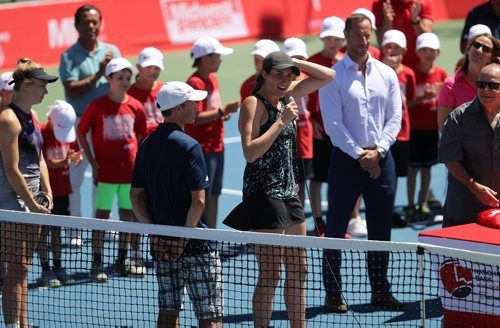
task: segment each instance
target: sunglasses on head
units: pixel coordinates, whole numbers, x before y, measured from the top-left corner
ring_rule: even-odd
[[[483,53],[487,53],[485,54],[491,53],[493,49],[490,47],[486,45],[476,41],[474,41],[473,43],[472,41],[472,46],[476,49],[478,50],[482,48]]]
[[[491,90],[498,90],[500,87],[500,83],[496,82],[477,81],[476,81],[476,87],[480,89],[485,89],[487,88]]]

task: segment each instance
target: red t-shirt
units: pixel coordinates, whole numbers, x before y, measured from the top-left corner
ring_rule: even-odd
[[[400,31],[405,34],[407,41],[407,50],[403,59],[403,64],[413,69],[414,69],[419,60],[415,52],[417,35],[416,35],[411,16],[410,9],[412,5],[412,0],[407,0],[403,1],[399,0],[390,0],[393,9],[395,13],[395,16],[392,24],[392,28]],[[378,29],[381,29],[384,21],[383,7],[383,3],[388,0],[373,0],[372,11],[375,16],[376,24]],[[433,20],[432,0],[421,0],[421,6],[420,19],[426,19]],[[380,43],[383,40],[379,40]]]
[[[319,105],[318,91],[313,91],[309,96],[307,108],[310,113],[310,118],[314,120],[323,127],[323,122]],[[329,58],[325,56],[320,52],[319,52],[308,58],[308,61],[327,67],[331,68],[337,61],[333,59]],[[323,135],[326,136],[326,134],[324,131]]]
[[[252,93],[256,85],[256,79],[257,81],[255,74],[253,74],[245,80],[241,86],[240,90],[240,94],[241,104],[248,96],[252,95]]]
[[[80,120],[78,127],[79,132],[86,134],[91,130],[94,156],[100,167],[97,181],[101,182],[117,184],[124,184],[131,183],[132,172],[138,146],[137,136],[145,136],[147,132],[146,118],[143,106],[137,99],[127,96],[126,100],[121,103],[117,103],[110,100],[106,94],[90,103]]]
[[[51,160],[61,160],[66,158],[69,148],[78,151],[79,149],[78,143],[75,141],[71,143],[63,142],[58,141],[55,137],[52,124],[45,123],[40,127],[44,142],[43,145],[43,154],[46,161]],[[71,187],[69,171],[69,166],[61,166],[63,167],[54,168],[48,167],[50,183],[53,197],[60,197],[69,195],[72,191]]]
[[[435,98],[426,100],[415,107],[409,109],[411,124],[411,130],[420,131],[438,131],[437,116],[437,95]],[[415,96],[418,97],[422,96],[425,92],[426,88],[437,88],[437,94],[439,94],[439,89],[442,85],[442,82],[447,78],[447,72],[443,69],[437,66],[436,65],[431,73],[423,73],[417,69],[415,70],[416,84],[416,89]]]
[[[298,141],[300,148],[297,154],[297,158],[308,159],[313,159],[313,126],[310,120],[310,113],[307,109],[308,95],[294,99],[299,108],[299,115],[296,120],[297,131]]]
[[[397,137],[398,141],[410,141],[410,120],[407,102],[415,100],[415,96],[416,80],[413,70],[406,66],[402,64],[402,70],[397,74],[400,86],[401,91],[402,103],[402,118],[401,129]]]
[[[150,90],[146,90],[138,88],[135,83],[131,86],[127,93],[138,100],[143,104],[146,117],[147,125],[147,135],[151,134],[157,127],[159,123],[163,122],[163,117],[160,112],[156,107],[156,101],[157,95],[160,89],[164,84],[158,81],[156,87]]]
[[[200,125],[185,125],[185,132],[199,142],[204,153],[218,153],[224,150],[223,140],[224,132],[224,126],[221,118],[218,118],[208,123]],[[208,94],[205,100],[198,102],[198,112],[202,112],[212,108],[221,108],[222,106],[221,98],[217,79],[215,73],[210,73],[208,79],[205,79],[196,72],[187,79],[187,84],[188,84],[197,90],[206,90]]]

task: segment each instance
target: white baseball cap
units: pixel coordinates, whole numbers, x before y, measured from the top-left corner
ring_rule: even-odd
[[[203,37],[194,42],[191,52],[193,58],[196,59],[206,55],[214,53],[222,55],[228,55],[233,53],[234,49],[225,47],[216,39],[212,37]]]
[[[325,38],[323,37],[333,36],[339,38],[345,38],[344,32],[345,26],[345,22],[340,18],[335,16],[332,16],[325,18],[322,23],[321,31],[319,35],[319,38]]]
[[[199,101],[204,100],[207,96],[208,92],[203,90],[196,90],[186,83],[177,81],[169,82],[162,86],[157,95],[156,106],[160,111],[168,110],[172,109],[188,100],[195,101]]]
[[[12,91],[14,87],[14,84],[10,84],[9,86],[9,82],[12,81],[13,77],[13,72],[5,72],[0,75],[0,90]]]
[[[53,129],[55,137],[58,141],[63,142],[73,142],[76,138],[75,129],[74,125],[76,121],[76,114],[73,106],[65,101],[61,100],[55,100],[53,104],[49,105],[49,111],[47,115],[50,119],[53,125]]]
[[[152,47],[145,47],[140,53],[138,59],[137,64],[144,68],[150,66],[154,66],[158,67],[163,70],[164,69],[163,62],[163,57],[164,57],[161,51],[156,48]]]
[[[278,45],[273,41],[269,39],[261,39],[255,43],[253,51],[250,53],[253,55],[258,55],[263,57],[264,59],[269,53],[273,52],[278,51],[280,50]]]
[[[134,75],[138,73],[138,71],[127,59],[119,57],[121,58],[114,58],[106,65],[105,72],[105,76],[109,76],[109,75],[120,71],[124,69],[130,69]]]
[[[372,11],[369,10],[365,8],[358,8],[351,13],[354,14],[362,14],[368,17],[371,22],[372,28],[372,29],[376,31],[377,30],[376,25],[376,21],[375,16]]]
[[[422,48],[428,48],[436,50],[440,49],[440,42],[438,36],[435,34],[430,32],[426,32],[419,35],[416,40],[416,51],[417,51]]]
[[[389,43],[394,43],[398,45],[403,49],[407,49],[407,42],[406,37],[404,33],[398,30],[392,29],[394,30],[389,30],[384,33],[382,43],[381,41],[381,46],[383,46]]]
[[[487,26],[483,24],[478,24],[471,26],[468,32],[467,36],[467,40],[471,40],[480,35],[481,35],[485,34],[492,35],[492,33],[491,29]]]
[[[296,56],[300,56],[306,58],[308,58],[307,49],[306,45],[304,41],[298,38],[294,37],[290,37],[285,40],[283,44],[283,50],[287,55],[291,57]]]

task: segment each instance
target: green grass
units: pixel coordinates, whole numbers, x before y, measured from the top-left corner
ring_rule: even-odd
[[[231,44],[225,41],[224,44],[232,47],[236,50],[232,55],[223,57],[223,62],[219,72],[217,73],[219,80],[222,98],[224,102],[239,99],[239,89],[242,82],[254,71],[253,60],[250,54],[252,50],[254,42],[235,43]],[[459,39],[463,24],[463,20],[453,20],[434,24],[434,32],[439,36],[441,43],[441,53],[436,62],[437,65],[442,67],[447,70],[449,74],[453,73],[454,65],[460,56],[459,47]],[[172,81],[174,80],[185,81],[194,70],[191,66],[192,60],[189,55],[190,49],[187,48],[183,50],[172,52],[166,52],[164,60],[165,68],[160,77],[160,81]],[[45,113],[48,105],[52,103],[55,99],[64,99],[63,86],[58,82],[48,86],[49,93],[45,96],[44,101],[35,107],[42,121],[46,119]],[[306,42],[308,49],[308,53],[311,55],[321,50],[322,44],[316,35],[301,37]],[[56,66],[52,67],[46,67],[49,74],[58,74]],[[137,57],[127,57],[135,65]]]

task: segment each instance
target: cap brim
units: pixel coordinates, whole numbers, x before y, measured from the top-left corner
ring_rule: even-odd
[[[163,62],[159,61],[151,60],[147,60],[139,64],[142,67],[154,66],[158,67],[163,70],[164,69]]]
[[[343,39],[345,38],[345,35],[343,33],[335,31],[324,31],[319,34],[319,38],[322,38],[332,36]]]
[[[293,72],[296,76],[299,76],[301,72],[299,68],[296,66],[288,64],[279,64],[272,67],[275,69],[281,70],[285,69],[290,68],[292,68]]]
[[[208,93],[207,91],[203,90],[193,90],[190,95],[190,97],[186,100],[195,101],[199,101],[203,100],[207,97]]]
[[[216,49],[215,53],[222,55],[229,55],[233,53],[234,51],[234,49],[225,47],[221,47],[217,49]]]
[[[31,78],[34,78],[40,80],[47,81],[48,83],[52,83],[57,81],[59,77],[46,74],[41,74],[43,75],[38,75]]]
[[[66,142],[70,143],[76,140],[76,135],[74,126],[68,127],[70,128],[65,128],[54,126],[53,130],[55,136],[58,141],[62,142]]]
[[[308,54],[302,51],[289,51],[291,52],[287,52],[287,55],[291,57],[298,56],[300,56],[307,59],[309,57]]]
[[[264,58],[271,52],[268,52],[260,50],[255,50],[251,52],[251,55],[257,55],[262,57]]]

